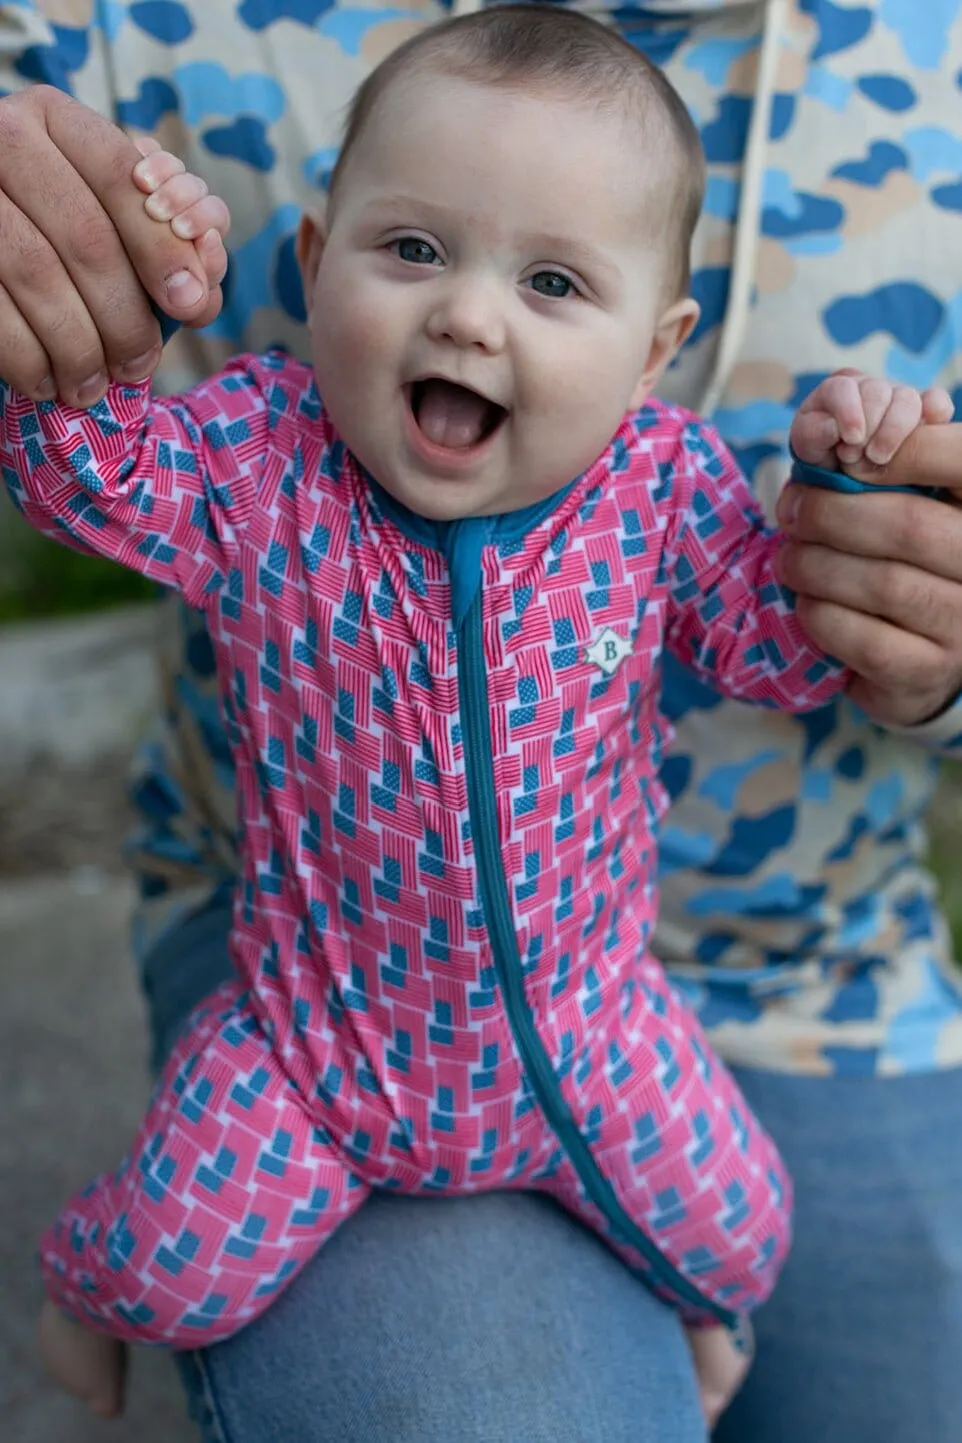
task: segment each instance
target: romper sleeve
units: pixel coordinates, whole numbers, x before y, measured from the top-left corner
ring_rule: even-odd
[[[672,492],[674,515],[666,540],[665,559],[670,598],[666,645],[670,651],[730,697],[794,713],[822,707],[843,691],[851,675],[843,665],[825,654],[808,638],[795,613],[793,593],[778,581],[773,564],[783,542],[782,534],[768,527],[738,466],[713,429],[692,418],[683,425],[676,454]]]
[[[239,358],[219,375],[182,398],[152,399],[148,384],[112,387],[98,404],[86,412],[54,402],[35,403],[0,383],[0,466],[13,503],[35,529],[74,548],[106,557],[182,594],[191,606],[205,607],[221,589],[238,556],[240,542],[254,509],[268,448],[269,406],[252,358]]]

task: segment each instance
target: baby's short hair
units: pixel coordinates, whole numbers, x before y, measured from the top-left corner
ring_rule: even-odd
[[[684,104],[661,70],[615,31],[578,12],[543,4],[512,4],[490,8],[445,20],[402,43],[361,84],[348,109],[341,151],[328,188],[333,206],[352,153],[382,96],[395,81],[418,71],[481,83],[518,89],[540,84],[569,96],[637,119],[642,129],[653,127],[652,153],[665,189],[657,233],[666,250],[666,286],[669,301],[685,295],[689,287],[690,244],[704,196],[704,158],[698,134]]]

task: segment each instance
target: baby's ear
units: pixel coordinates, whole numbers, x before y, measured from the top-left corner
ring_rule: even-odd
[[[691,334],[698,322],[700,309],[696,301],[689,297],[673,303],[661,316],[656,324],[644,370],[639,378],[630,403],[630,409],[638,409],[654,391],[661,376],[675,355]]]
[[[307,308],[309,314],[318,270],[326,241],[326,223],[323,213],[319,211],[306,211],[301,219],[296,237],[295,250],[301,273],[302,283]]]

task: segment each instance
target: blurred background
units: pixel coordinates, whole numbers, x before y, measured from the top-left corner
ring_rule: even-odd
[[[127,938],[131,891],[119,851],[130,824],[125,798],[125,778],[132,746],[156,703],[151,651],[156,609],[138,578],[43,542],[23,526],[0,487],[0,1087],[6,1100],[0,1137],[0,1439],[14,1443],[195,1443],[171,1360],[160,1352],[138,1352],[133,1369],[128,1412],[118,1423],[99,1422],[45,1383],[34,1355],[33,1334],[41,1297],[34,1257],[39,1233],[72,1190],[101,1167],[116,1166],[142,1113],[147,1089],[142,1011]]]
[[[33,1355],[33,1327],[40,1296],[33,1257],[38,1233],[77,1182],[98,1167],[116,1164],[139,1117],[146,1093],[144,1031],[126,930],[131,894],[119,851],[129,825],[124,784],[131,747],[156,703],[150,646],[156,617],[145,582],[112,566],[80,558],[27,532],[0,489],[0,1046],[0,1094],[7,1099],[5,1126],[0,1131],[0,1434],[6,1443],[183,1443],[192,1439],[168,1358],[158,1354],[137,1354],[128,1413],[118,1424],[99,1423],[45,1385]],[[957,956],[962,952],[962,768],[948,773],[932,828],[934,857],[955,931]]]

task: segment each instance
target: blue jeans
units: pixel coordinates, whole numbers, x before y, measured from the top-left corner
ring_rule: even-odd
[[[543,1199],[511,1193],[453,1200],[374,1196],[260,1320],[227,1342],[178,1360],[204,1443],[257,1443],[287,1437],[313,1443],[704,1443],[694,1381],[679,1323],[597,1240]],[[782,1148],[797,1185],[796,1244],[774,1298],[756,1319],[759,1353],[750,1380],[715,1434],[724,1443],[957,1443],[962,1416],[962,1071],[897,1079],[795,1077],[740,1071],[739,1084]],[[223,903],[198,914],[155,948],[144,969],[157,1061],[166,1053],[188,1011],[229,974],[226,944],[230,908]]]

